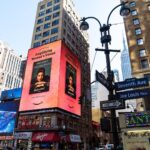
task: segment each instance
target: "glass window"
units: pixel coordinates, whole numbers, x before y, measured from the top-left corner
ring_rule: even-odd
[[[52,12],[52,8],[46,10],[46,14],[49,13],[51,13]]]
[[[141,61],[141,68],[144,69],[149,68],[149,64],[148,59],[144,59],[142,60]]]
[[[143,45],[144,42],[142,38],[138,39],[137,40],[137,44],[139,45]]]
[[[51,1],[47,3],[47,7],[52,6],[52,1]]]
[[[45,31],[47,32],[43,32],[43,37],[45,37],[49,35],[50,33],[50,31]]]
[[[146,56],[146,50],[145,49],[141,49],[139,52],[139,56],[142,57]]]
[[[132,7],[136,6],[136,5],[135,1],[133,1],[129,3],[129,6]]]
[[[53,11],[60,9],[60,5],[57,5],[53,7]]]
[[[140,24],[140,23],[139,19],[133,19],[133,24],[136,25]]]
[[[51,19],[51,16],[50,15],[45,17],[45,21],[47,21]]]
[[[147,7],[150,12],[150,5],[147,6]]]
[[[131,13],[132,17],[133,16],[137,15],[137,10],[132,10]]]
[[[43,23],[43,17],[42,19],[38,19],[37,22],[37,24]]]
[[[59,16],[60,14],[60,12],[57,12],[53,14],[53,18],[55,18]]]
[[[58,32],[58,28],[55,28],[51,29],[51,34],[59,33]]]
[[[50,38],[50,42],[53,42],[57,40],[58,36],[55,36]]]
[[[44,26],[44,29],[46,29],[50,27],[50,23],[46,23]]]
[[[59,24],[59,20],[57,20],[59,19],[55,20],[52,22],[52,26],[58,25]]]
[[[36,33],[37,32],[41,31],[42,27],[40,26],[39,25],[36,29]]]
[[[150,74],[144,74],[144,76],[146,79],[147,77],[150,82]]]
[[[37,34],[36,36],[35,34],[35,40],[39,40],[41,38],[41,34]]]
[[[39,17],[44,15],[45,13],[45,9],[43,12],[42,10],[39,14]]]
[[[37,43],[34,43],[33,47],[37,47],[40,46],[40,42],[35,42]]]
[[[59,0],[54,0],[54,3],[59,3],[61,1]]]
[[[135,30],[135,34],[138,35],[140,35],[142,33],[141,28],[136,28]]]
[[[46,44],[49,43],[49,39],[45,39],[47,40],[43,40],[42,43],[42,44]]]
[[[41,5],[40,7],[40,11],[41,10],[45,8],[45,5]]]

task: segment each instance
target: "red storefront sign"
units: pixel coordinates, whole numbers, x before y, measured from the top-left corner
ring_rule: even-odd
[[[49,133],[43,132],[39,132],[37,133],[33,133],[32,140],[34,142],[51,142],[49,141],[55,142],[60,141],[60,138],[58,134],[56,133]]]

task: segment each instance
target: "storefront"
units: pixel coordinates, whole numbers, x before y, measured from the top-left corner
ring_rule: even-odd
[[[122,137],[124,149],[129,150],[150,150],[150,116],[150,112],[139,112],[137,113],[129,113],[121,114],[119,118],[120,118],[120,125],[122,133]]]
[[[15,149],[18,150],[22,149],[31,150],[32,146],[32,141],[31,140],[32,136],[32,132],[16,132],[14,135],[14,140],[15,138],[14,145]]]
[[[71,135],[62,135],[58,133],[52,132],[36,132],[38,133],[33,133],[32,140],[32,144],[33,150],[39,150],[44,149],[49,150],[53,149],[60,150],[67,150],[65,149],[77,150],[79,146],[79,143],[81,143],[81,140],[79,135],[69,134]]]
[[[0,136],[0,147],[6,147],[4,146],[13,147],[13,141],[14,137],[12,136]]]

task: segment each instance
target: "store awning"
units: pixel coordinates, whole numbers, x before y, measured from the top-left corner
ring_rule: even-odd
[[[60,141],[60,138],[58,134],[56,133],[52,133],[40,132],[36,132],[38,133],[33,133],[32,140],[34,142],[55,142]]]

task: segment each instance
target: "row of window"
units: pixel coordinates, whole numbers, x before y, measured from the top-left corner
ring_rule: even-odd
[[[51,26],[55,26],[59,24],[59,19],[55,19],[57,20],[52,21],[52,23],[49,22],[43,25],[39,26],[36,28],[36,32],[42,31],[42,29],[47,29]]]
[[[40,24],[44,22],[44,21],[48,21],[51,20],[52,16],[50,15],[48,16],[47,16],[44,18],[42,18],[37,20],[37,24]],[[59,17],[60,13],[61,12],[55,12],[57,13],[53,13],[53,18]]]
[[[35,35],[35,40],[38,40],[42,38],[50,35],[51,34],[59,33],[58,32],[58,27],[56,28],[51,29],[51,32],[50,30],[43,32],[43,36],[41,33]]]
[[[53,7],[53,8],[54,9],[50,8],[46,10],[44,10],[38,13],[40,14],[38,16],[40,17],[44,15],[52,12],[53,11],[59,10],[60,9],[60,5],[57,5]]]
[[[136,3],[137,2],[133,1],[129,3],[130,8],[137,6],[136,5]],[[150,0],[145,0],[145,2],[150,2]]]
[[[46,39],[41,42],[38,42],[34,43],[33,47],[37,47],[42,45],[45,44],[53,42],[57,40],[58,38],[58,36],[54,36],[54,37],[49,38],[51,39]]]
[[[48,4],[44,4],[40,6],[40,10],[45,9],[47,5],[47,7],[48,7],[52,6],[53,2],[51,1],[50,1],[48,2],[46,3]],[[60,2],[60,0],[54,0],[54,5],[55,4]]]

